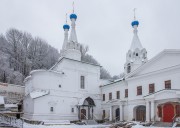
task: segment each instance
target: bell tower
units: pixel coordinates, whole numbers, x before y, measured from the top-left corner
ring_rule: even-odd
[[[70,26],[68,25],[67,24],[67,23],[63,26],[65,33],[64,41],[62,49],[60,53],[61,57],[65,57],[71,59],[81,61],[81,54],[80,49],[81,45],[78,42],[76,32],[76,27],[75,29],[76,23],[75,24],[77,17],[77,16],[74,12],[74,5],[73,7],[73,12],[70,16],[71,23],[71,31],[69,39],[68,38],[68,33]]]
[[[127,74],[133,71],[139,67],[143,64],[147,62],[147,52],[145,48],[143,48],[138,36],[138,31],[137,29],[139,25],[139,21],[137,21],[135,15],[134,16],[134,20],[131,24],[133,28],[133,31],[134,35],[132,41],[131,46],[126,55],[126,63],[124,65],[124,70],[125,74]]]

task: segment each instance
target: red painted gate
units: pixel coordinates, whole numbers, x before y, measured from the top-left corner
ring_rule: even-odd
[[[163,108],[163,122],[172,122],[173,120],[172,119],[174,116],[174,106],[171,104],[165,104]]]

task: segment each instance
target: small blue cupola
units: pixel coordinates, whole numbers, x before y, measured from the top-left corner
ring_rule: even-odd
[[[64,31],[66,29],[68,29],[69,31],[70,27],[68,24],[66,24],[64,25],[63,26]]]
[[[70,19],[75,19],[76,20],[77,19],[77,15],[73,13],[73,14],[70,15]]]
[[[136,20],[131,23],[132,27],[136,26],[134,25],[138,26],[139,25],[139,21]]]

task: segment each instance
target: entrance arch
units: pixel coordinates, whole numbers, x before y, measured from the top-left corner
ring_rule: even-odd
[[[135,109],[135,111],[136,117],[135,115],[136,121],[145,121],[146,119],[146,107],[142,105],[141,106],[137,106]]]
[[[115,116],[117,121],[121,120],[120,119],[120,109],[118,107],[115,111]]]
[[[94,110],[93,107],[95,107],[95,103],[93,99],[90,97],[86,97],[88,98],[84,98],[80,99],[78,106],[77,104],[78,112],[78,117],[80,120],[89,119],[93,119],[94,115],[93,114]]]
[[[169,104],[165,104],[163,107],[163,122],[172,122],[173,121],[172,117],[173,118],[175,113],[174,112],[174,106],[172,104],[168,103]]]
[[[81,120],[85,120],[86,118],[86,109],[81,109]]]

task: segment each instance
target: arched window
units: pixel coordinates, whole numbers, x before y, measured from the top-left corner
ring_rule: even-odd
[[[136,56],[138,56],[138,53],[136,53]]]
[[[146,59],[146,55],[147,54],[143,53],[143,58]]]
[[[130,73],[131,71],[131,67],[130,62],[127,66],[127,73]]]

